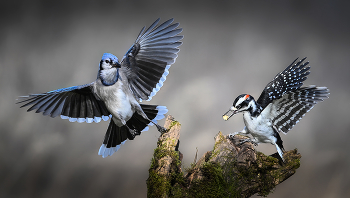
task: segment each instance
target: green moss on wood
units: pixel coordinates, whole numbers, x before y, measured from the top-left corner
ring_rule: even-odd
[[[178,151],[169,150],[167,143],[171,142],[175,147],[177,140],[167,139],[162,141],[158,141],[158,147],[154,151],[154,155],[151,161],[151,165],[149,171],[149,177],[147,180],[147,184],[148,188],[147,197],[183,197],[187,193],[183,190],[186,184],[185,181],[184,176],[180,169],[181,165],[181,161],[180,160]],[[155,170],[165,165],[164,157],[171,157],[172,161],[170,165],[170,174],[166,175],[160,174]]]
[[[176,121],[172,121],[169,127],[170,130],[173,126],[177,125],[181,126],[180,122]]]
[[[179,158],[179,152],[169,149],[176,146],[177,140],[173,139],[167,139],[158,141],[158,146],[154,151],[154,155],[151,161],[151,166],[149,170],[149,177],[147,180],[148,192],[147,197],[164,197],[179,198],[186,197],[190,198],[213,197],[248,197],[258,192],[258,195],[265,196],[272,192],[276,185],[286,179],[286,170],[291,171],[295,171],[300,165],[300,154],[298,158],[296,149],[287,153],[285,157],[286,163],[281,166],[279,161],[276,157],[267,156],[260,152],[256,152],[256,161],[252,161],[249,166],[239,165],[236,160],[234,155],[230,152],[225,152],[225,156],[219,156],[226,160],[219,162],[223,165],[213,162],[213,158],[218,156],[226,147],[220,147],[221,143],[227,139],[220,133],[212,151],[208,152],[201,164],[191,164],[191,167],[187,170],[189,174],[194,172],[200,170],[201,176],[189,182],[181,170],[181,161]],[[163,167],[165,163],[169,163],[169,157],[171,158],[170,171],[165,174],[160,174],[159,169]],[[169,128],[181,123],[174,120]]]
[[[155,170],[149,170],[149,177],[147,180],[147,184],[148,188],[147,197],[162,197],[166,196],[167,193],[171,187],[169,182],[166,176],[158,174]]]
[[[223,135],[220,131],[217,137],[220,138],[215,142],[213,150],[210,157],[211,158],[215,157],[222,151],[218,148],[221,143],[226,140],[225,136],[223,136]]]
[[[148,197],[210,197],[240,197],[248,195],[254,195],[257,191],[259,196],[266,196],[272,192],[276,185],[285,179],[283,172],[284,169],[279,167],[279,160],[273,157],[264,155],[263,153],[257,152],[257,161],[250,166],[250,168],[237,166],[236,160],[230,160],[222,166],[216,163],[210,162],[205,162],[201,165],[202,179],[194,179],[188,189],[188,184],[182,172],[171,172],[170,176],[161,176],[151,171],[150,172],[150,177],[147,182],[149,188],[148,192],[152,192],[152,194],[148,194]],[[288,167],[291,166],[297,169],[300,165],[300,158],[296,159],[291,159],[282,166]],[[175,152],[173,153],[174,165],[177,164],[178,158],[178,154]],[[248,186],[255,186],[248,189],[243,188]]]
[[[203,163],[201,170],[203,174],[203,179],[199,180],[193,180],[191,186],[189,190],[189,197],[196,197],[200,198],[209,197],[207,198],[214,197],[228,197],[227,190],[226,192],[227,186],[228,188],[227,183],[224,178],[223,172],[221,166],[215,163],[207,162],[209,163]]]

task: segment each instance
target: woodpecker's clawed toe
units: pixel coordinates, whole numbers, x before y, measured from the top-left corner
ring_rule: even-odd
[[[236,134],[230,134],[226,137],[229,139],[233,140],[233,139]]]
[[[250,138],[246,138],[248,139],[241,139],[239,145],[241,145],[247,142],[249,142],[255,145],[256,146],[258,146],[258,143]]]

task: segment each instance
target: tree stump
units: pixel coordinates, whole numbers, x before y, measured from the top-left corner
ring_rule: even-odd
[[[196,161],[186,170],[187,174],[183,173],[181,168],[182,160],[182,155],[179,149],[179,141],[181,124],[174,120],[173,116],[168,116],[164,126],[168,131],[160,136],[151,162],[151,166],[149,170],[149,178],[147,179],[148,197],[216,197],[249,197],[255,194],[266,196],[279,184],[294,174],[299,167],[301,155],[297,151],[297,149],[285,152],[284,156],[285,162],[282,162],[277,153],[271,156],[267,156],[262,153],[255,150],[253,144],[247,142],[243,144],[239,144],[240,140],[248,137],[237,135],[231,139],[219,132],[214,139],[214,149],[205,153],[196,163]]]

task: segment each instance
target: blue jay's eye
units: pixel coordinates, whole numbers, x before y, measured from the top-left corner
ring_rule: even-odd
[[[110,61],[109,60],[105,60],[106,63],[110,63]]]

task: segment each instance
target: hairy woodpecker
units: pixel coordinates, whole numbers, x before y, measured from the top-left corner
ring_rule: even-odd
[[[328,98],[329,90],[325,87],[309,86],[305,87],[301,87],[309,74],[310,66],[307,66],[310,62],[302,62],[307,58],[304,58],[296,63],[297,59],[292,62],[285,70],[277,74],[273,80],[267,84],[257,101],[250,95],[246,94],[239,95],[234,101],[232,107],[222,116],[225,121],[234,115],[240,112],[243,112],[243,118],[245,125],[244,129],[241,131],[229,134],[230,139],[237,134],[251,134],[253,138],[242,140],[241,143],[250,142],[257,146],[260,143],[270,143],[275,145],[279,154],[284,162],[283,154],[284,150],[283,143],[279,134],[281,131],[285,134],[292,129],[295,124],[299,122],[304,115],[313,108],[316,103],[324,99]]]

